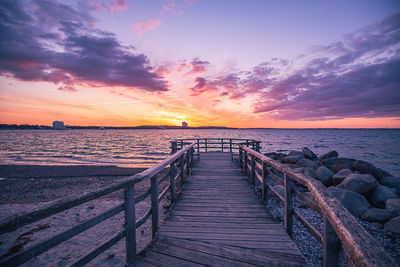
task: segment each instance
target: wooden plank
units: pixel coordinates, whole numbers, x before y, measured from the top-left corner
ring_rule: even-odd
[[[179,216],[175,215],[170,217],[169,220],[174,221],[180,221],[201,222],[219,222],[217,223],[226,222],[232,222],[245,224],[254,223],[266,223],[269,219],[271,223],[272,222],[276,223],[275,219],[269,218],[234,218],[216,217],[196,216]]]
[[[145,258],[148,263],[154,264],[158,266],[186,266],[190,267],[205,266],[195,262],[189,261],[186,260],[181,257],[171,256],[167,254],[165,254],[161,252],[155,251],[150,248],[147,249],[140,255]],[[137,266],[141,266],[141,258],[140,258],[135,261],[135,265]]]
[[[244,227],[240,228],[223,228],[219,227],[217,228],[207,227],[173,226],[170,225],[162,227],[162,232],[169,232],[192,233],[204,233],[227,234],[244,234],[253,235],[274,236],[272,235],[284,236],[284,233],[280,231],[277,231],[278,227],[265,228],[263,229],[251,228],[249,229]]]
[[[189,232],[183,232],[167,231],[161,230],[158,232],[158,236],[169,236],[177,238],[201,239],[214,240],[249,241],[256,241],[272,243],[277,242],[291,242],[290,238],[286,235],[283,234],[279,235],[265,235],[242,233],[219,233]]]
[[[210,222],[205,221],[203,222],[189,221],[185,222],[168,220],[167,224],[162,227],[170,227],[168,226],[175,227],[183,227],[214,228],[219,228],[240,229],[244,229],[242,228],[251,229],[277,229],[284,232],[284,231],[281,225],[275,221],[264,221],[261,223],[254,223],[247,225],[249,224],[230,222],[218,222],[220,223]]]
[[[229,217],[260,218],[270,218],[273,216],[266,212],[266,211],[258,213],[252,213],[245,211],[238,211],[232,212],[228,211],[224,212],[218,211],[203,211],[199,209],[196,211],[174,210],[171,211],[171,215],[186,216],[198,216],[219,217]]]

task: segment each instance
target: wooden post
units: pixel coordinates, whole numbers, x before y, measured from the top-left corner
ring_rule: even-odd
[[[233,157],[232,144],[232,139],[229,139],[229,144],[231,156],[231,161],[233,161]]]
[[[221,142],[221,149],[223,153],[224,150],[224,140],[222,137]]]
[[[267,183],[268,169],[268,165],[267,163],[263,161],[262,164],[262,197],[265,202],[267,199],[267,193],[268,187]]]
[[[255,166],[255,156],[253,155],[251,155],[251,181],[252,185],[255,185],[255,177],[256,179],[255,174],[256,171]]]
[[[285,172],[284,175],[284,200],[285,198],[284,207],[284,226],[286,231],[291,238],[292,238],[293,232],[293,207],[292,194],[293,184],[291,180],[287,176]]]
[[[248,160],[247,155],[247,151],[244,151],[244,172],[247,176],[248,165],[247,167]]]
[[[200,141],[201,140],[197,139],[197,148],[198,156],[197,154],[198,158],[198,162],[200,159]]]
[[[173,154],[177,152],[177,142],[175,141],[171,141],[171,154]]]
[[[176,197],[175,194],[175,177],[177,173],[177,170],[175,164],[171,163],[170,166],[170,194],[171,204],[172,204]]]
[[[207,152],[207,139],[205,139],[205,152]]]
[[[326,216],[323,216],[323,266],[325,267],[338,266],[339,264],[340,241],[332,227]]]
[[[258,141],[256,141],[256,149],[254,149],[258,152],[260,152],[260,142]]]
[[[190,153],[189,149],[186,153],[186,175],[189,176],[190,170]]]
[[[194,148],[192,147],[190,151],[191,152],[190,155],[190,169],[194,168],[193,167],[194,159]]]
[[[125,223],[126,245],[126,261],[127,263],[134,259],[136,255],[136,225],[135,206],[134,185],[133,183],[125,187],[124,191],[125,195]]]
[[[153,175],[155,176],[151,177],[151,203],[152,223],[152,238],[154,239],[159,226],[159,212],[158,193],[158,182],[157,175]]]
[[[183,140],[181,138],[181,149],[183,149],[184,143],[183,145]]]
[[[243,161],[242,157],[243,155],[243,151],[241,147],[239,147],[239,165],[241,170],[243,167]]]
[[[181,184],[181,188],[183,187],[184,181],[184,160],[185,162],[184,154],[182,154],[180,158],[180,167],[181,173],[180,171]]]

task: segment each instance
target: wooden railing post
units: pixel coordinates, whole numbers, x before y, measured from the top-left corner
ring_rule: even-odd
[[[205,139],[205,152],[207,152],[207,139]]]
[[[260,152],[260,142],[258,141],[254,141],[256,142],[256,146],[255,150],[258,152]]]
[[[197,152],[198,156],[197,154],[198,158],[198,162],[200,159],[200,139],[197,139],[197,150],[198,154]]]
[[[171,204],[172,204],[176,197],[175,194],[175,177],[177,173],[177,171],[176,167],[174,163],[171,163],[170,166],[170,194]]]
[[[128,263],[135,258],[136,254],[136,225],[135,206],[135,202],[134,185],[133,183],[124,188],[125,198],[125,223],[126,245],[126,262]]]
[[[229,150],[231,154],[231,161],[233,161],[233,156],[232,143],[232,139],[229,139]]]
[[[183,153],[180,158],[180,171],[181,185],[181,189],[184,184],[184,166],[185,158]]]
[[[186,175],[188,176],[190,172],[190,151],[187,151],[186,154],[186,161],[185,159],[186,163]]]
[[[239,165],[241,170],[243,167],[243,159],[242,158],[243,154],[243,150],[240,146],[239,149]]]
[[[255,178],[256,180],[255,173],[255,156],[253,155],[251,155],[251,184],[254,185],[255,185]]]
[[[221,142],[221,150],[223,153],[224,149],[224,140],[222,137]]]
[[[171,141],[171,154],[173,154],[177,152],[177,142],[175,141]]]
[[[181,149],[183,149],[184,143],[183,145],[183,140],[181,138],[180,142],[181,140]]]
[[[340,241],[339,240],[336,234],[326,216],[323,216],[323,266],[326,267],[334,267],[338,266],[339,262]]]
[[[154,238],[159,226],[159,212],[158,193],[158,182],[157,175],[153,175],[155,176],[151,177],[151,204],[152,224],[152,238]]]
[[[247,176],[248,164],[247,166],[248,162],[247,152],[245,149],[244,154],[244,172]]]
[[[190,151],[190,169],[194,168],[193,167],[194,159],[194,148],[191,148]]]
[[[286,231],[291,238],[292,238],[293,232],[293,203],[292,196],[293,186],[293,182],[287,176],[285,172],[284,175],[284,200],[285,198],[284,207],[284,226]]]
[[[267,199],[267,194],[268,186],[267,182],[268,170],[268,165],[267,163],[263,161],[262,164],[262,197],[265,202]]]

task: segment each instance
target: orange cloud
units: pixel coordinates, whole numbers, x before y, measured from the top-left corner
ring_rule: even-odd
[[[148,31],[151,31],[156,29],[162,25],[162,21],[158,20],[150,20],[143,22],[139,22],[132,25],[132,28],[137,32],[138,36],[141,36]]]

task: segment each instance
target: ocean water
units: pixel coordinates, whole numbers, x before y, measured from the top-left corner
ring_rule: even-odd
[[[187,129],[183,130],[161,130],[67,130],[63,131],[49,130],[0,130],[0,164],[40,164],[55,165],[78,164],[115,165],[129,167],[148,167],[160,161],[168,156],[170,152],[170,141],[179,138],[241,138],[256,139],[262,141],[262,152],[287,152],[293,150],[301,150],[305,145],[319,155],[332,150],[338,151],[340,157],[345,157],[365,160],[400,177],[400,129],[282,129],[273,129],[251,130],[246,129],[212,130]]]

